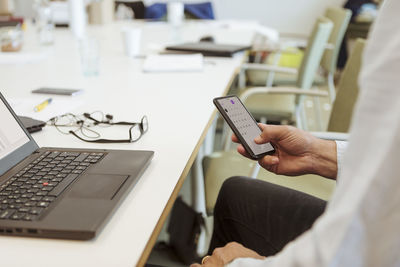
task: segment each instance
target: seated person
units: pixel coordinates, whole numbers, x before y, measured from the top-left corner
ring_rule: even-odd
[[[246,177],[232,177],[224,182],[219,194],[214,211],[214,230],[209,251],[210,255],[217,248],[225,245],[230,242],[235,241],[255,251],[259,254],[265,256],[273,255],[280,251],[285,245],[310,228],[314,222],[325,210],[326,202],[320,199],[301,192],[259,180],[250,179]],[[259,162],[262,167],[277,174],[292,175],[300,175],[308,173],[318,174],[335,180],[337,173],[337,151],[335,141],[322,140],[312,136],[311,134],[290,126],[260,125],[264,132],[256,139],[257,143],[271,142],[274,146],[276,151],[274,155],[263,157]],[[250,158],[243,146],[239,144],[238,153]],[[344,142],[339,142],[337,147],[343,151]],[[232,136],[233,142],[239,142],[237,136]]]
[[[397,13],[400,8],[400,1],[386,0],[382,5],[364,52],[363,65],[360,77],[360,95],[354,114],[348,147],[342,156],[344,148],[342,143],[320,140],[303,131],[288,126],[270,126],[262,125],[263,133],[256,139],[257,143],[271,142],[275,147],[276,151],[275,155],[263,157],[259,162],[267,170],[280,174],[293,175],[313,173],[337,180],[337,188],[329,204],[305,194],[253,179],[237,177],[227,180],[221,189],[215,208],[214,231],[210,247],[209,255],[203,258],[202,266],[210,266],[295,267],[347,266],[356,267],[366,266],[377,267],[400,266],[400,196],[399,192],[400,184],[400,77],[398,73],[400,66],[400,21]],[[237,149],[242,155],[247,156],[240,144]],[[201,266],[194,263],[192,267]]]

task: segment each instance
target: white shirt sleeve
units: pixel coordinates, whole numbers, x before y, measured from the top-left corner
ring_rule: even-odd
[[[400,266],[400,193],[400,77],[399,73],[400,67],[400,0],[384,0],[381,6],[379,14],[370,33],[370,38],[364,51],[362,70],[359,78],[360,90],[351,128],[348,146],[343,157],[341,153],[343,146],[338,143],[338,161],[340,165],[339,182],[325,212],[314,224],[311,229],[285,246],[281,252],[264,260],[258,260],[246,258],[238,259],[227,265],[231,267],[247,266],[258,267],[330,267],[349,266],[353,267]]]

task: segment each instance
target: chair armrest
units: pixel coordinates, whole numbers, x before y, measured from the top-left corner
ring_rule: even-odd
[[[319,96],[328,97],[329,95],[327,91],[317,90],[313,89],[308,90],[295,87],[254,87],[245,91],[240,95],[240,99],[244,102],[249,96],[256,94],[291,94],[298,95],[315,96]]]
[[[279,46],[279,48],[284,50],[284,49],[288,47],[296,47],[300,49],[306,49],[308,44],[307,41],[308,40],[289,40],[285,41],[283,40]],[[333,50],[335,46],[333,45],[335,44],[327,43],[325,45],[325,49],[328,50]],[[287,53],[284,51],[283,51],[283,53]]]
[[[289,47],[297,47],[297,44],[299,43],[295,43],[291,42],[292,43],[279,43],[272,45],[261,45],[259,44],[251,48],[251,52],[264,52],[271,53],[290,54],[295,54],[299,52],[295,51],[285,50]]]
[[[254,52],[265,52],[272,53],[291,54],[295,54],[298,52],[294,51],[290,51],[286,50],[287,48],[292,47],[296,47],[300,49],[305,49],[307,46],[307,41],[305,40],[282,40],[282,41],[273,45],[258,45],[252,48],[251,51]],[[327,43],[326,45],[325,43],[325,49],[328,50],[333,50],[335,46],[331,43]]]
[[[312,135],[318,138],[327,140],[331,140],[346,141],[348,140],[349,135],[348,133],[334,132],[310,132]]]
[[[279,33],[280,37],[281,38],[286,38],[303,39],[308,39],[309,37],[309,36],[305,34],[293,33],[285,32],[287,33],[283,32],[285,33]]]
[[[246,63],[241,66],[241,68],[244,70],[256,70],[271,71],[283,73],[296,74],[298,73],[298,70],[295,68],[284,67],[273,65],[262,64],[254,63]]]

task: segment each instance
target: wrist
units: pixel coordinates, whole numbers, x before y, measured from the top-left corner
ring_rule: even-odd
[[[337,164],[337,150],[335,141],[319,139],[317,137],[314,143],[313,141],[312,150],[311,169],[311,173],[319,175],[328,178],[332,179],[336,179],[338,169]]]

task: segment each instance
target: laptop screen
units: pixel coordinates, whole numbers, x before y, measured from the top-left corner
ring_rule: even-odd
[[[25,144],[30,141],[30,140],[8,109],[2,101],[0,101],[0,115],[2,128],[1,126],[0,131],[0,159],[2,159],[8,155],[12,152]]]
[[[37,145],[25,128],[23,128],[22,124],[17,116],[4,98],[2,94],[0,93],[0,165],[0,175],[2,175],[6,172],[31,154],[38,149]]]

